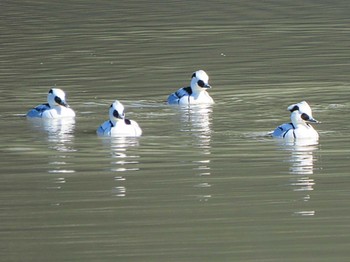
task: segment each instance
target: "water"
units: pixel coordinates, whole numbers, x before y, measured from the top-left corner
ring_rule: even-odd
[[[2,261],[308,261],[347,261],[349,254],[349,198],[348,155],[349,126],[346,115],[349,110],[349,5],[347,1],[318,2],[295,1],[286,3],[275,1],[172,2],[63,1],[4,1],[1,6],[0,85],[1,148],[0,189],[0,247]],[[314,110],[313,115],[323,123],[314,127],[320,132],[320,143],[316,145],[284,145],[266,136],[267,132],[289,119],[287,105],[306,99]],[[201,68],[208,72],[213,88],[209,91],[217,104],[209,107],[179,108],[165,105],[166,96],[181,86],[188,85],[192,72]],[[67,91],[69,104],[78,112],[75,122],[55,121],[51,123],[27,120],[22,116],[32,107],[43,102],[51,85]],[[100,139],[94,131],[108,116],[108,106],[117,98],[125,104],[127,117],[137,120],[144,132],[140,139]]]

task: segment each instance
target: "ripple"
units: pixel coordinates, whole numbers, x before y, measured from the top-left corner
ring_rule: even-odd
[[[208,183],[200,183],[196,185],[194,185],[194,187],[205,188],[211,187],[212,186]]]
[[[116,186],[118,187],[114,187],[112,190],[112,194],[113,194],[118,197],[125,197],[126,195],[126,188],[123,186]]]
[[[47,172],[52,173],[74,173],[77,171],[73,170],[50,170]]]
[[[315,211],[313,210],[309,210],[311,211],[300,211],[294,212],[295,215],[304,216],[313,216],[315,215]]]

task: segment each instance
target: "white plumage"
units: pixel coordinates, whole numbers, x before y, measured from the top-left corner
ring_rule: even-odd
[[[124,106],[117,100],[110,106],[109,113],[109,120],[100,125],[97,130],[97,134],[100,136],[124,137],[138,137],[142,135],[142,131],[137,122],[133,120],[125,119]]]
[[[286,123],[279,126],[272,132],[272,136],[291,140],[292,139],[300,139],[305,138],[318,140],[319,136],[317,132],[309,123],[318,123],[318,121],[313,118],[311,108],[305,100],[301,102],[296,104],[289,105],[288,109],[291,113],[291,123]]]
[[[47,98],[47,102],[49,103],[39,105],[32,109],[28,111],[26,116],[29,118],[54,118],[71,117],[75,117],[75,113],[69,106],[66,101],[66,98],[65,93],[63,90],[56,88],[52,88],[49,92]]]
[[[197,70],[199,71],[194,72],[191,79],[191,85],[188,87],[184,87],[179,89],[175,92],[169,95],[167,100],[168,104],[178,104],[182,105],[195,104],[213,104],[214,102],[210,95],[208,94],[207,89],[212,88],[209,84],[209,77],[206,72],[202,70]]]

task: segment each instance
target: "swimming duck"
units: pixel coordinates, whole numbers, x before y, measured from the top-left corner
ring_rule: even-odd
[[[309,123],[320,123],[313,118],[311,108],[305,100],[301,102],[296,104],[289,105],[288,109],[291,113],[291,123],[286,123],[279,126],[272,132],[272,136],[287,139],[298,139],[307,138],[318,140],[319,136],[317,132]]]
[[[25,115],[29,118],[54,118],[71,117],[75,117],[75,113],[69,106],[66,102],[65,93],[63,90],[56,88],[51,88],[49,92],[48,91],[47,101],[48,103],[43,104],[39,105],[32,109],[28,111],[27,115]]]
[[[167,100],[168,104],[178,104],[182,105],[195,104],[213,104],[214,102],[210,95],[208,94],[207,89],[211,88],[208,82],[209,81],[209,77],[206,72],[202,70],[198,70],[192,74],[191,83],[189,87],[184,87],[179,89],[175,92],[169,95]]]
[[[109,116],[110,120],[106,121],[100,126],[99,126],[96,133],[100,136],[133,137],[138,137],[142,135],[142,131],[138,124],[134,120],[130,120],[125,118],[124,107],[117,99],[110,107],[109,112]]]

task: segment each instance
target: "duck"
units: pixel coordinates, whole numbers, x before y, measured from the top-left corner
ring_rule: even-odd
[[[124,107],[122,103],[117,100],[112,103],[109,109],[109,120],[100,125],[97,130],[97,135],[101,136],[120,137],[138,137],[142,135],[142,131],[137,122],[133,120],[126,119],[125,116]]]
[[[272,132],[272,136],[277,138],[281,138],[290,140],[303,139],[311,139],[318,140],[319,136],[318,132],[316,131],[310,123],[321,123],[312,117],[312,109],[306,101],[303,101],[298,103],[290,105],[287,109],[291,112],[291,123],[286,123],[279,126]]]
[[[204,70],[196,70],[192,75],[191,79],[190,86],[181,88],[176,91],[168,96],[167,103],[171,105],[176,105],[176,104],[180,105],[199,104],[213,104],[214,101],[207,91],[207,90],[211,88],[209,84],[209,77]]]
[[[73,109],[70,108],[66,101],[66,95],[64,91],[58,88],[51,88],[48,93],[47,98],[47,103],[39,105],[30,110],[26,113],[27,118],[41,118],[50,119],[54,118],[73,117],[76,115]]]

